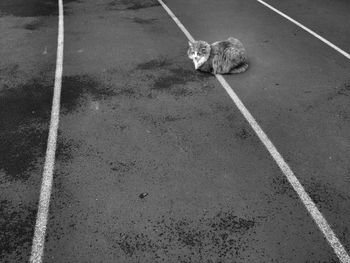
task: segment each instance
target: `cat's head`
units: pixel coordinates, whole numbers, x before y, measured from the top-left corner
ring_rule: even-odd
[[[195,65],[196,70],[197,69],[207,61],[209,57],[211,48],[209,44],[207,42],[203,41],[195,41],[193,42],[189,42],[189,48],[187,53],[189,58],[192,59]]]

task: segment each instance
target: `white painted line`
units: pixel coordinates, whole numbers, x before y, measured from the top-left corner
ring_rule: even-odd
[[[57,51],[56,65],[53,100],[52,105],[50,127],[47,145],[46,156],[43,173],[41,189],[35,228],[30,260],[31,263],[41,263],[43,257],[48,216],[54,169],[57,138],[58,126],[59,122],[60,102],[62,78],[63,66],[63,55],[64,37],[63,4],[62,0],[58,0],[59,10],[58,32]]]
[[[164,4],[165,3],[161,0],[159,2],[162,6],[167,12],[178,26],[186,36],[188,39],[188,40],[192,42],[196,40],[192,37],[192,36],[179,20],[168,7]]]
[[[257,135],[277,164],[289,182],[297,193],[302,202],[321,231],[327,240],[342,263],[350,263],[350,258],[345,249],[333,231],[324,217],[318,209],[313,201],[307,193],[289,166],[273,144],[242,102],[226,81],[221,75],[215,75],[221,84],[225,89],[236,105],[241,112],[249,123]]]
[[[307,193],[289,166],[268,137],[233,90],[222,75],[216,75],[217,80],[219,81],[234,102],[237,107],[246,119],[279,167],[297,194],[315,222],[342,263],[350,263],[350,257],[332,229],[313,201]],[[159,2],[164,8],[179,27],[185,34],[190,41],[195,40],[188,31],[176,17],[170,9],[166,6],[162,0],[158,0]]]
[[[346,52],[326,39],[321,36],[303,25],[287,15],[270,5],[261,0],[256,0],[273,11],[277,13],[290,21],[306,31],[320,40],[343,55],[347,58],[350,59],[350,54]]]

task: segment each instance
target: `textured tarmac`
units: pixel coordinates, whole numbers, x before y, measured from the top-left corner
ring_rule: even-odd
[[[56,164],[47,235],[44,262],[209,262],[339,262],[331,248],[276,165],[223,89],[213,76],[195,71],[191,62],[186,56],[187,40],[157,1],[81,0],[65,2],[65,39],[61,111]],[[348,252],[350,248],[349,217],[350,128],[349,121],[350,64],[347,59],[318,40],[255,1],[237,1],[178,0],[166,2],[195,38],[212,42],[232,36],[239,38],[248,50],[250,69],[243,74],[227,76],[226,80],[237,93],[277,147],[328,221]],[[33,234],[49,123],[55,65],[57,33],[57,5],[55,1],[17,0],[8,4],[0,3],[0,47],[0,85],[0,232],[0,262],[28,262]],[[350,9],[350,5],[344,1],[288,1],[268,1],[278,8],[349,52],[349,22],[344,17]]]

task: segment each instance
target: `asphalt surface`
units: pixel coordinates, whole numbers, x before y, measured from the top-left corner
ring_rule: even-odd
[[[157,1],[82,0],[65,2],[65,40],[60,123],[54,182],[43,262],[328,262],[338,262],[337,257],[268,153],[214,76],[194,71],[192,63],[186,56],[187,39]],[[225,77],[284,157],[345,247],[349,252],[350,184],[350,124],[350,62],[345,57],[283,18],[255,1],[168,0],[167,4],[195,38],[212,42],[232,36],[241,40],[247,49],[250,67],[246,73]],[[35,223],[50,115],[56,55],[57,27],[57,1],[17,0],[10,2],[0,1],[0,201],[0,262],[28,262]],[[347,17],[350,10],[350,3],[341,0],[271,1],[271,4],[350,53],[350,21]]]

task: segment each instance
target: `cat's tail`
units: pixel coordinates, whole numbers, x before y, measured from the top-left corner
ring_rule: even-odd
[[[245,63],[241,64],[238,66],[234,68],[230,71],[230,73],[235,74],[241,73],[245,72],[248,68],[249,67],[248,63],[244,62]]]

